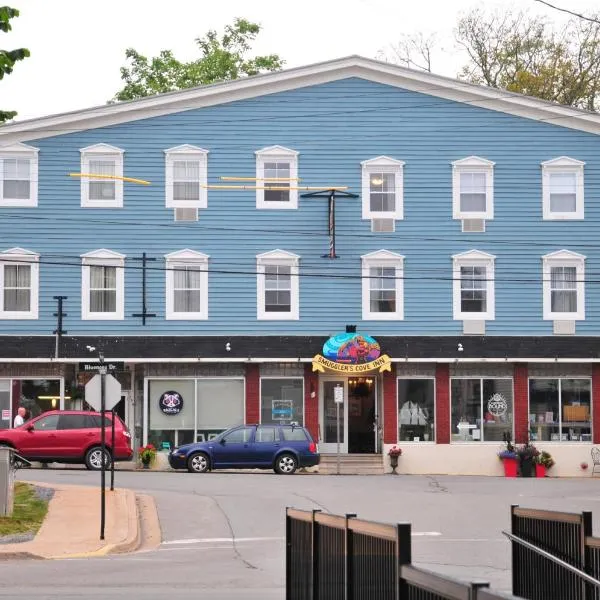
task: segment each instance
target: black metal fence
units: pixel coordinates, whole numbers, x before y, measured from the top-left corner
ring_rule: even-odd
[[[465,583],[411,566],[411,525],[407,523],[391,525],[357,519],[355,515],[338,516],[314,511],[304,511],[288,508],[286,512],[286,600],[493,600],[510,599],[515,600],[514,596],[495,593],[488,589],[488,583],[482,582]]]
[[[511,506],[511,530],[513,593],[529,600],[565,599],[574,600],[600,600],[600,539],[592,537],[592,516],[590,512],[583,512],[579,514],[521,508],[517,506]]]

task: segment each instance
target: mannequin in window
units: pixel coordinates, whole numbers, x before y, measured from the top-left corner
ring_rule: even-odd
[[[422,408],[418,403],[408,399],[402,406],[400,410],[400,425],[413,425],[424,426],[428,424],[429,415],[427,408]]]

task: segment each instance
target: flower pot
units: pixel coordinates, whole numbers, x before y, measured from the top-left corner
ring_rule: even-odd
[[[542,478],[546,476],[546,469],[545,465],[541,464],[535,464],[535,468],[536,478]]]
[[[505,477],[509,477],[513,478],[517,477],[517,458],[503,458],[502,460],[504,468]]]
[[[149,469],[150,467],[150,461],[142,461],[142,465],[143,469]]]

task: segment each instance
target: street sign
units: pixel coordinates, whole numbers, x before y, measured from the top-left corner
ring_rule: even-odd
[[[101,411],[101,375],[96,373],[85,386],[85,400],[95,411]],[[105,377],[105,409],[108,411],[112,410],[121,399],[121,385],[117,379],[108,373]]]
[[[337,404],[342,404],[344,401],[344,390],[343,386],[339,385],[334,387],[334,402]]]
[[[113,371],[125,371],[124,362],[110,362],[110,361],[102,364],[99,362],[91,362],[79,363],[79,371],[84,372],[100,372],[101,367],[104,366],[108,372]]]

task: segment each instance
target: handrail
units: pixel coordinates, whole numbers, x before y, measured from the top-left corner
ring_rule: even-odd
[[[14,463],[16,468],[20,468],[16,466],[19,463],[24,464],[30,466],[32,466],[32,462],[18,454],[16,451],[13,451],[13,463]]]
[[[557,521],[567,523],[580,524],[582,520],[582,514],[545,510],[516,507],[515,506],[513,514],[518,517]]]
[[[579,576],[596,587],[600,587],[600,580],[596,579],[595,578],[546,551],[539,548],[533,544],[519,537],[505,531],[501,532],[510,540],[518,543],[563,567]]]

